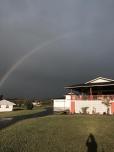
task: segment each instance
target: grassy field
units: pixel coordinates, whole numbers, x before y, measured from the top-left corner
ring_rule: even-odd
[[[114,152],[114,116],[99,116],[69,115],[49,115],[51,116],[40,117],[32,119],[27,119],[16,123],[0,131],[0,152],[85,152],[87,151],[86,142],[88,137],[90,133],[92,133],[95,139],[97,145],[97,152],[110,152]],[[94,151],[88,151],[91,152],[96,152],[96,151],[92,150]]]
[[[0,114],[0,118],[6,117],[19,116],[30,114],[33,114],[41,111],[45,108],[41,107],[36,107],[34,108],[32,109],[34,110],[25,110],[27,109],[20,110],[9,112],[1,112]]]

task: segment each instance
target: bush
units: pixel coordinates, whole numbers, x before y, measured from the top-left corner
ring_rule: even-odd
[[[106,112],[103,112],[103,115],[106,115]]]
[[[69,110],[66,110],[61,112],[62,115],[66,115],[69,114]]]
[[[26,101],[25,104],[27,110],[32,110],[33,108],[33,106],[32,102],[28,101]]]
[[[84,114],[88,114],[87,109],[90,107],[82,107],[82,113]]]

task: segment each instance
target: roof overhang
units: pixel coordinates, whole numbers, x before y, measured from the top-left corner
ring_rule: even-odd
[[[105,85],[101,84],[89,85],[85,85],[81,84],[83,85],[70,86],[66,86],[63,88],[70,89],[83,88],[97,87],[102,87],[105,86],[103,87],[110,86],[114,86],[114,84],[103,84]]]
[[[102,78],[103,77],[99,77],[95,79],[85,83],[81,84],[69,85],[64,87],[64,88],[69,89],[75,89],[84,88],[97,87],[105,87],[114,86],[114,80],[110,79]]]

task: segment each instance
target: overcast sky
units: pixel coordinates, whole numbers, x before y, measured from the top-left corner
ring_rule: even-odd
[[[37,49],[22,61],[22,63],[12,70],[5,82],[0,86],[0,93],[4,94],[7,97],[25,97],[50,98],[59,97],[64,95],[64,85],[82,83],[100,76],[114,79],[114,0],[0,0],[0,77],[1,81],[3,78],[10,69],[26,55],[33,50]]]

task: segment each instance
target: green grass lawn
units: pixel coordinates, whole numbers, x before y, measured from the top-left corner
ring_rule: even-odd
[[[87,149],[86,144],[86,140],[91,132],[94,136],[97,143],[97,148],[98,146],[97,152],[114,152],[114,116],[99,116],[69,115],[51,115],[49,116],[41,117],[33,119],[23,120],[0,131],[0,152],[86,152]]]
[[[35,107],[31,110],[25,110],[27,109],[13,111],[11,112],[0,112],[0,118],[6,117],[19,116],[30,114],[33,114],[41,111],[45,108],[43,107]]]

